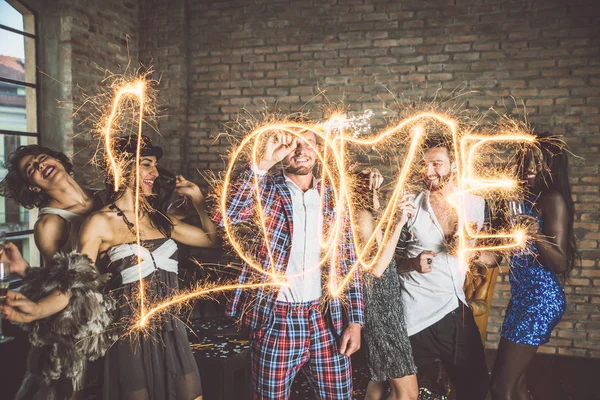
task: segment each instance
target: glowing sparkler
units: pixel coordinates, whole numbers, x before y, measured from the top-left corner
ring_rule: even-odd
[[[256,260],[237,237],[234,222],[227,215],[227,196],[233,183],[233,172],[238,160],[250,150],[250,162],[257,166],[260,156],[262,143],[276,132],[288,133],[301,140],[304,132],[313,132],[322,144],[318,148],[307,142],[315,151],[321,166],[322,185],[329,185],[333,194],[335,205],[335,218],[326,224],[321,242],[321,260],[316,268],[329,264],[329,281],[327,286],[330,296],[340,296],[358,268],[371,269],[383,251],[383,246],[377,246],[375,233],[363,244],[359,243],[357,235],[353,235],[354,245],[357,250],[357,261],[344,276],[339,276],[335,266],[344,256],[340,251],[347,227],[357,231],[357,218],[351,203],[351,184],[352,180],[347,161],[349,145],[368,148],[375,147],[410,130],[409,144],[402,167],[397,171],[388,204],[376,225],[375,232],[382,231],[382,243],[386,243],[392,236],[399,203],[406,190],[407,180],[417,161],[418,152],[427,133],[428,123],[434,122],[443,127],[444,133],[451,138],[453,152],[457,161],[457,180],[458,192],[452,201],[457,209],[459,220],[459,242],[458,251],[459,265],[466,266],[469,252],[486,250],[499,251],[523,245],[525,238],[523,230],[498,234],[479,233],[471,227],[467,219],[466,204],[463,200],[464,194],[493,190],[514,190],[518,183],[508,175],[492,179],[479,176],[476,167],[476,160],[484,145],[508,142],[532,144],[534,140],[532,135],[519,132],[495,135],[460,135],[458,122],[448,116],[432,112],[424,112],[405,119],[396,125],[372,137],[363,139],[364,127],[369,125],[362,121],[359,125],[361,131],[358,135],[342,114],[336,114],[323,123],[307,124],[284,122],[269,124],[259,127],[246,136],[232,153],[225,173],[219,205],[227,238],[239,257],[251,268],[264,278],[262,283],[234,284],[209,287],[200,287],[194,291],[176,296],[146,309],[143,280],[140,272],[139,303],[140,307],[138,323],[139,327],[145,326],[150,318],[171,306],[213,293],[236,289],[255,289],[259,287],[279,287],[287,284],[286,276],[274,258],[270,243],[268,224],[269,219],[261,199],[260,177],[255,172],[252,180],[257,222],[262,239],[266,244],[267,260]],[[136,80],[122,86],[116,91],[110,112],[103,131],[106,157],[115,181],[115,190],[119,189],[122,178],[122,168],[112,150],[113,123],[119,114],[120,104],[125,97],[132,96],[139,102],[138,135],[135,164],[135,224],[137,245],[141,247],[139,227],[140,202],[139,171],[142,125],[146,103],[146,86],[144,80]],[[469,242],[476,239],[499,239],[505,241],[501,245],[473,247]],[[142,263],[141,254],[138,250],[138,264]]]
[[[120,186],[121,174],[120,168],[114,154],[111,141],[114,121],[120,110],[120,104],[125,96],[134,96],[139,101],[138,140],[141,133],[141,129],[143,120],[145,101],[146,81],[142,79],[138,79],[125,85],[116,91],[112,104],[111,111],[106,121],[104,131],[106,156],[109,162],[114,178],[114,190],[118,191]],[[138,149],[139,152],[139,144]]]
[[[120,110],[120,105],[125,98],[130,96],[137,100],[139,107],[138,112],[136,157],[135,158],[135,202],[134,206],[136,242],[138,250],[137,255],[138,265],[142,264],[141,248],[140,223],[139,219],[140,213],[140,197],[139,166],[141,151],[142,137],[142,126],[144,119],[145,101],[147,85],[145,79],[137,79],[124,85],[117,89],[112,104],[111,111],[106,121],[106,125],[103,132],[105,143],[105,153],[112,171],[114,180],[114,190],[118,191],[121,183],[122,173],[120,164],[114,154],[113,147],[113,124]],[[145,316],[144,286],[141,266],[138,267],[139,285],[139,304],[141,317]]]
[[[427,120],[434,120],[445,126],[452,139],[452,149],[458,162],[457,183],[459,190],[455,201],[459,217],[459,245],[458,249],[459,265],[467,266],[467,252],[490,250],[503,250],[523,245],[524,241],[523,232],[519,231],[503,234],[476,233],[467,221],[466,204],[462,199],[462,193],[475,192],[492,189],[513,190],[517,187],[517,181],[506,176],[501,179],[481,179],[475,172],[474,161],[482,144],[508,142],[531,143],[535,140],[532,135],[521,133],[505,134],[489,136],[481,135],[466,135],[460,140],[457,121],[437,113],[421,113],[410,118],[370,139],[362,139],[346,134],[343,117],[336,114],[323,124],[307,125],[291,123],[270,124],[257,129],[247,136],[233,153],[226,171],[220,204],[226,233],[235,250],[250,268],[270,277],[275,282],[284,282],[284,277],[276,271],[276,265],[269,247],[268,231],[260,197],[259,176],[254,174],[254,191],[257,204],[258,224],[267,245],[269,271],[265,270],[259,260],[254,260],[237,239],[231,222],[227,216],[227,198],[235,165],[246,146],[252,144],[251,163],[257,166],[261,136],[281,132],[292,134],[301,140],[302,132],[312,131],[323,143],[322,149],[315,148],[322,170],[322,182],[330,184],[334,193],[336,206],[336,218],[327,227],[322,243],[322,256],[319,267],[329,261],[329,291],[331,296],[339,296],[350,281],[355,270],[361,266],[367,270],[375,264],[383,249],[378,247],[374,256],[367,258],[370,249],[377,241],[374,233],[362,247],[354,234],[354,244],[359,251],[358,261],[343,278],[339,276],[333,265],[344,256],[339,253],[339,245],[344,238],[344,220],[349,219],[353,231],[357,229],[356,218],[350,202],[350,178],[346,169],[346,142],[361,146],[375,146],[387,138],[398,134],[402,129],[414,125],[409,148],[404,163],[395,180],[395,185],[388,204],[375,228],[383,232],[383,244],[391,237],[398,204],[405,190],[406,180],[415,163],[416,154],[425,135],[425,128]],[[475,239],[514,239],[511,243],[493,246],[473,247],[468,242]],[[476,141],[475,145],[467,146],[466,141]]]

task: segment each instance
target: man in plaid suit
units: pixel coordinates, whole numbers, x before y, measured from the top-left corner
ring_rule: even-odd
[[[346,225],[343,238],[333,245],[339,246],[339,256],[334,267],[341,279],[351,272],[351,278],[342,296],[331,296],[323,284],[323,278],[331,265],[326,262],[321,263],[321,241],[324,231],[335,217],[332,189],[314,177],[313,171],[317,158],[315,150],[317,143],[314,133],[305,131],[300,137],[280,132],[270,137],[265,146],[263,158],[255,165],[248,165],[232,184],[232,189],[228,194],[226,215],[230,224],[234,224],[256,220],[258,203],[262,208],[267,235],[254,240],[253,250],[247,253],[264,271],[275,271],[286,278],[287,284],[277,288],[267,287],[251,291],[237,289],[228,305],[227,315],[240,318],[243,324],[251,329],[251,352],[254,394],[254,399],[288,399],[295,376],[303,368],[318,397],[322,399],[351,399],[352,383],[350,355],[360,348],[360,330],[363,323],[363,307],[361,287],[357,268],[352,269],[356,261],[351,229]],[[245,264],[239,279],[240,284],[272,282],[272,277]],[[285,170],[277,173],[268,170],[282,160]],[[258,181],[258,195],[254,188]],[[222,216],[217,218],[222,225]]]

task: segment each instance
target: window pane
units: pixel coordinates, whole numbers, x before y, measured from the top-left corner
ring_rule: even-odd
[[[34,39],[26,37],[20,34],[8,31],[4,29],[0,28],[0,77],[31,83],[35,83],[36,72],[35,59],[35,43]]]
[[[25,86],[12,84],[0,81],[0,130],[6,130],[22,132],[37,132],[36,100],[36,90]]]
[[[14,200],[0,196],[0,229],[9,232],[17,232],[32,229],[37,215],[37,211],[28,210],[18,205]],[[3,167],[8,158],[19,146],[33,144],[37,141],[35,137],[30,137],[10,135],[0,135],[0,181],[6,176],[7,170]]]
[[[17,10],[4,0],[0,0],[0,24],[22,31],[24,31],[24,26],[23,15]]]

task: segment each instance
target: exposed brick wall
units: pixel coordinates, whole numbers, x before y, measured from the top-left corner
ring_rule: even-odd
[[[600,179],[598,175],[598,146],[600,142],[600,18],[596,1],[554,0],[537,1],[453,0],[425,1],[326,0],[316,1],[271,0],[253,1],[190,1],[187,7],[178,1],[174,8],[160,6],[161,1],[145,1],[141,24],[141,52],[146,60],[151,57],[158,72],[163,74],[163,87],[169,100],[168,136],[175,130],[180,134],[173,147],[185,136],[187,168],[222,170],[221,156],[229,150],[226,140],[213,140],[216,134],[223,131],[223,124],[234,120],[242,107],[255,112],[276,104],[285,111],[296,111],[309,101],[308,109],[317,109],[324,100],[314,98],[319,89],[326,89],[329,101],[342,100],[354,110],[372,109],[379,112],[396,97],[429,99],[437,90],[443,97],[458,87],[479,92],[460,97],[468,109],[495,107],[511,112],[515,109],[511,96],[524,101],[530,121],[536,130],[564,134],[574,153],[582,158],[573,159],[571,176],[577,204],[576,229],[582,250],[583,264],[566,288],[569,305],[565,317],[542,352],[596,357],[600,357],[600,251],[597,246],[600,235]],[[499,276],[489,326],[487,347],[496,347],[504,309],[510,296],[507,271]],[[182,47],[186,40],[187,53]]]
[[[97,170],[89,164],[96,146],[91,140],[91,124],[85,121],[88,115],[85,111],[73,118],[73,114],[82,104],[85,96],[91,96],[98,93],[100,84],[105,77],[105,70],[114,73],[125,73],[129,62],[134,69],[137,64],[138,26],[139,16],[137,0],[118,1],[114,0],[101,1],[85,0],[76,1],[68,0],[60,0],[52,2],[41,2],[33,0],[32,5],[38,13],[41,40],[39,60],[40,69],[44,74],[41,79],[42,91],[42,111],[41,127],[42,141],[45,145],[62,150],[73,157],[77,179],[86,185],[93,186],[102,186],[102,180],[98,178]]]
[[[93,168],[82,168],[90,159],[89,127],[79,119],[68,122],[74,105],[81,104],[81,89],[94,92],[104,75],[96,66],[121,73],[127,64],[126,34],[130,36],[128,49],[133,66],[139,61],[154,65],[159,82],[160,128],[162,138],[152,137],[166,149],[165,165],[198,178],[194,170],[222,170],[222,157],[230,148],[225,139],[214,140],[225,123],[234,121],[242,107],[254,113],[276,105],[284,111],[317,110],[325,102],[314,95],[324,88],[330,101],[343,100],[353,110],[373,109],[379,114],[398,97],[430,99],[436,92],[443,97],[458,87],[479,92],[460,97],[470,110],[494,106],[511,112],[515,106],[508,96],[524,101],[530,121],[538,131],[548,130],[565,136],[575,155],[571,176],[576,200],[577,216],[576,227],[584,261],[567,286],[568,311],[549,344],[542,347],[541,352],[600,357],[600,248],[600,187],[598,149],[600,142],[600,18],[596,1],[556,0],[539,1],[449,0],[427,1],[324,0],[319,2],[284,0],[240,1],[132,0],[127,2],[62,0],[40,6],[41,32],[47,35],[51,26],[57,48],[45,47],[48,72],[63,83],[41,93],[49,99],[63,101],[57,110],[63,123],[41,127],[43,136],[52,138],[51,128],[64,130],[59,146],[74,153],[80,182],[95,182]],[[487,347],[496,347],[504,309],[510,296],[507,271],[499,276],[489,327]],[[49,67],[52,61],[61,66],[55,74]]]
[[[153,65],[160,66],[152,77],[161,83],[158,86],[158,113],[157,126],[159,134],[149,133],[154,142],[164,148],[164,156],[161,165],[175,172],[188,174],[186,142],[188,107],[188,65],[187,61],[188,21],[186,17],[187,2],[182,0],[169,1],[151,0],[140,3],[140,29],[139,58],[140,62],[149,67]]]

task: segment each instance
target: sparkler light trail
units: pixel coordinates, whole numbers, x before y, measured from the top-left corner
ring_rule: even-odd
[[[106,159],[108,159],[114,178],[114,190],[118,192],[121,181],[121,168],[119,167],[112,148],[112,140],[111,142],[114,120],[119,114],[121,102],[125,96],[131,96],[136,97],[139,103],[138,130],[138,140],[141,135],[141,130],[144,114],[146,84],[146,80],[139,79],[126,84],[117,91],[113,100],[111,111],[107,119],[104,130]],[[136,156],[139,158],[139,144]]]
[[[519,230],[501,234],[476,233],[466,219],[466,205],[462,198],[461,193],[499,190],[516,192],[518,182],[509,176],[495,179],[482,179],[477,174],[476,161],[482,146],[490,143],[515,142],[521,144],[533,144],[534,136],[524,132],[503,133],[496,135],[460,135],[458,121],[441,114],[424,112],[409,118],[371,138],[361,139],[346,132],[343,116],[334,115],[324,123],[312,125],[282,122],[259,127],[244,138],[232,155],[225,174],[220,200],[220,208],[227,237],[238,255],[251,268],[275,282],[285,282],[284,277],[277,273],[271,249],[267,247],[270,268],[265,269],[259,261],[252,258],[251,252],[244,247],[244,242],[237,238],[234,224],[227,217],[227,195],[232,184],[232,175],[238,160],[250,145],[251,149],[250,163],[258,165],[261,144],[271,135],[277,132],[292,134],[302,141],[302,132],[312,132],[322,141],[322,148],[313,147],[321,164],[322,182],[331,185],[335,197],[336,219],[324,227],[325,233],[321,244],[322,250],[321,266],[329,263],[329,279],[328,286],[330,295],[339,296],[350,280],[356,268],[370,269],[376,262],[384,248],[376,247],[376,235],[372,235],[364,245],[360,244],[354,234],[354,244],[358,250],[358,261],[345,277],[339,277],[334,267],[336,260],[340,259],[339,245],[344,238],[344,227],[348,220],[354,232],[357,228],[356,217],[350,200],[352,184],[351,174],[347,169],[347,144],[370,147],[385,143],[386,139],[398,135],[407,128],[411,128],[410,144],[403,163],[394,180],[394,187],[388,203],[376,225],[375,231],[382,230],[383,244],[391,237],[399,203],[406,189],[407,177],[417,162],[417,152],[427,134],[427,127],[432,120],[446,128],[445,134],[451,137],[452,149],[458,162],[457,180],[458,192],[453,200],[459,216],[459,238],[458,255],[461,266],[466,268],[469,252],[488,250],[504,250],[524,245],[524,233]],[[268,235],[267,222],[260,199],[259,175],[254,173],[254,192],[257,203],[257,224],[263,239]],[[477,239],[498,239],[504,241],[502,245],[472,247],[470,242]]]
[[[464,193],[511,193],[517,190],[517,181],[507,173],[494,177],[482,177],[479,158],[485,146],[507,143],[534,145],[534,137],[524,131],[500,132],[494,135],[468,134],[460,132],[460,122],[450,117],[436,112],[423,112],[405,119],[384,131],[363,139],[365,123],[360,124],[360,132],[355,132],[343,114],[334,114],[325,122],[310,124],[282,121],[259,126],[247,135],[233,151],[225,172],[219,200],[219,206],[227,239],[240,258],[262,278],[261,282],[250,282],[245,284],[201,285],[191,292],[181,294],[160,303],[146,304],[144,283],[140,271],[137,328],[145,327],[150,319],[170,307],[196,298],[234,289],[254,289],[260,287],[279,287],[287,284],[287,277],[278,272],[268,236],[269,217],[261,202],[260,189],[260,178],[256,172],[253,177],[253,189],[257,215],[255,221],[259,232],[253,232],[267,243],[268,267],[264,267],[260,261],[253,258],[251,249],[247,248],[247,241],[241,239],[234,224],[227,215],[227,196],[233,184],[234,169],[243,158],[257,166],[264,142],[277,132],[290,134],[301,141],[305,132],[313,132],[321,144],[316,146],[307,142],[315,150],[320,166],[320,176],[324,185],[331,187],[335,204],[335,219],[326,223],[321,243],[321,258],[318,266],[328,266],[328,291],[330,296],[340,297],[358,267],[367,270],[373,267],[383,251],[383,246],[378,246],[375,233],[363,244],[359,243],[357,234],[352,236],[357,252],[357,260],[346,276],[340,276],[334,265],[344,256],[340,252],[347,228],[357,231],[357,220],[352,202],[354,179],[349,160],[350,147],[365,148],[383,148],[398,147],[399,138],[406,139],[403,163],[394,174],[389,200],[373,232],[382,231],[382,243],[386,243],[392,236],[400,202],[407,191],[409,177],[419,165],[419,156],[423,141],[435,125],[435,131],[449,137],[457,164],[457,179],[458,193],[449,201],[455,205],[459,217],[458,236],[458,251],[459,265],[466,268],[470,252],[486,250],[501,251],[523,245],[526,238],[523,230],[497,233],[476,232],[466,218],[466,205],[462,198]],[[145,111],[149,106],[148,87],[144,79],[136,79],[117,88],[102,130],[106,162],[114,178],[116,191],[122,184],[123,168],[135,168],[135,227],[137,245],[141,248],[139,225],[140,208],[143,201],[139,185],[139,165],[142,127]],[[135,163],[125,166],[114,153],[112,146],[116,121],[121,117],[124,99],[134,98],[138,103],[137,133],[138,137]],[[481,239],[498,239],[502,244],[473,247],[472,242]],[[143,261],[138,250],[138,264]]]
[[[147,82],[143,79],[137,79],[128,83],[117,89],[112,104],[111,111],[106,121],[106,125],[103,132],[105,143],[105,154],[112,171],[114,180],[114,190],[118,191],[121,184],[121,179],[123,175],[121,170],[124,166],[119,164],[114,154],[113,147],[113,125],[116,118],[119,114],[121,110],[120,106],[122,102],[127,96],[131,96],[135,98],[139,104],[137,130],[137,141],[135,163],[135,206],[134,204],[136,242],[138,251],[137,254],[138,265],[142,264],[141,247],[141,237],[139,226],[141,193],[140,195],[139,166],[142,140],[141,140],[146,98]],[[139,297],[140,315],[142,319],[145,314],[144,285],[141,267],[138,267],[139,285]]]

